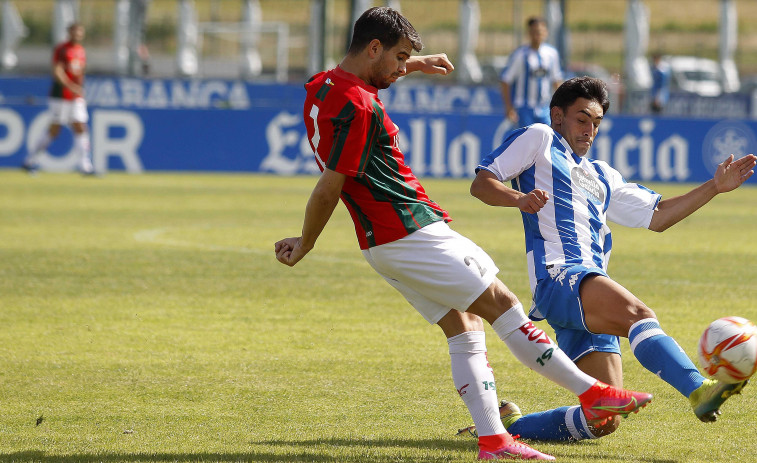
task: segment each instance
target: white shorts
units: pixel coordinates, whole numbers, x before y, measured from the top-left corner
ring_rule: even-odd
[[[87,109],[85,98],[77,98],[73,100],[67,100],[59,98],[50,98],[49,103],[49,108],[51,116],[51,122],[60,125],[68,125],[76,122],[83,123],[87,123],[89,119]]]
[[[499,270],[489,256],[478,246],[470,240],[451,229],[446,223],[439,221],[414,232],[400,240],[363,250],[363,255],[370,265],[391,285],[401,292],[410,304],[431,324],[435,324],[452,309],[464,312],[493,282]]]

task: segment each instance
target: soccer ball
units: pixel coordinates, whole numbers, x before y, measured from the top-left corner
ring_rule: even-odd
[[[711,323],[705,330],[700,339],[698,351],[700,364],[709,376],[726,383],[736,383],[747,379],[753,375],[757,369],[757,326],[749,320],[740,317],[732,316],[718,319]]]

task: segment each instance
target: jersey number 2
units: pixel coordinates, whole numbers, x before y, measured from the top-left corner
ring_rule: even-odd
[[[465,262],[466,266],[470,266],[472,261],[475,264],[479,271],[482,277],[485,275],[487,269],[481,266],[475,258],[471,256],[466,256],[464,259],[464,264]]]

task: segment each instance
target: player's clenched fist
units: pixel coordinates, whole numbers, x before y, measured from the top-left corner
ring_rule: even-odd
[[[518,208],[522,211],[528,213],[536,213],[544,207],[549,198],[549,194],[543,190],[536,189],[522,196],[517,200]]]
[[[281,240],[275,243],[275,252],[277,260],[282,263],[289,266],[294,266],[307,253],[302,250],[299,237],[293,237]]]

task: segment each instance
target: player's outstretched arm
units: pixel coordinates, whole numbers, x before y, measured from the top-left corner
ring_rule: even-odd
[[[310,197],[306,207],[305,216],[301,237],[292,237],[283,239],[275,243],[275,252],[277,260],[285,265],[293,266],[303,258],[314,247],[315,243],[331,216],[338,202],[340,194],[346,178],[346,175],[325,168]]]
[[[525,194],[507,186],[503,183],[491,172],[482,169],[477,174],[471,185],[470,191],[471,195],[477,198],[486,204],[493,206],[510,207],[516,207],[523,212],[530,213],[535,213],[542,209],[549,199],[549,194],[545,191],[537,189]]]
[[[732,191],[740,186],[754,174],[753,169],[757,163],[757,156],[750,154],[735,161],[733,154],[719,165],[713,178],[696,188],[683,195],[660,201],[649,225],[650,230],[661,232],[669,228],[690,215],[703,206],[718,194]]]
[[[453,71],[454,67],[444,52],[440,54],[415,56],[408,58],[405,64],[406,68],[405,75],[416,71],[420,71],[427,74],[439,74],[446,75]]]

